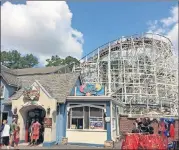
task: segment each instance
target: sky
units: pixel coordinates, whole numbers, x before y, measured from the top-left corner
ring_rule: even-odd
[[[170,38],[174,45],[175,52],[178,52],[178,5],[177,1],[170,1],[157,2],[153,1],[143,2],[139,1],[134,2],[126,1],[128,2],[116,1],[109,2],[91,1],[86,2],[78,1],[53,1],[49,2],[45,1],[27,1],[24,0],[20,1],[14,0],[12,1],[4,1],[1,5],[1,50],[7,50],[16,49],[23,54],[31,53],[38,57],[42,67],[46,62],[45,60],[53,55],[58,55],[63,58],[70,55],[79,59],[105,43],[121,37],[122,36],[129,36],[135,34],[141,34],[147,32],[152,32],[165,35]]]

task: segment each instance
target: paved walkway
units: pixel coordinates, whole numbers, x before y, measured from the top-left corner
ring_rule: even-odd
[[[19,147],[19,149],[105,149],[102,147],[98,147],[86,146],[72,145],[67,144],[69,145],[55,145],[49,148],[50,147],[43,147],[42,145],[36,146],[27,146],[27,144],[20,144]],[[114,149],[120,149],[121,147],[121,142],[117,143],[115,143]],[[2,147],[2,149],[6,149],[6,147]]]

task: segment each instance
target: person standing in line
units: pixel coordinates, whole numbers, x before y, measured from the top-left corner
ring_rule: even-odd
[[[13,146],[14,142],[14,132],[17,126],[17,119],[15,118],[13,118],[12,123],[10,126],[10,146]]]
[[[9,148],[9,141],[10,131],[10,127],[7,123],[7,120],[3,120],[4,127],[2,133],[1,138],[2,136],[2,141],[3,145],[5,145],[8,150]]]
[[[14,131],[14,145],[15,143],[14,148],[17,149],[18,149],[19,140],[20,138],[20,134],[19,136],[20,129],[19,125],[17,125]]]
[[[1,133],[2,132],[4,128],[4,124],[2,124],[1,120],[0,123],[0,150],[2,146],[2,142]]]
[[[35,139],[35,143],[37,146],[37,140],[38,142],[40,131],[41,125],[38,120],[37,118],[36,122],[32,125],[32,137],[34,141]]]
[[[31,124],[29,128],[29,133],[30,141],[29,145],[33,145],[33,141],[32,134],[33,130],[32,132],[32,127],[35,121],[36,120],[32,120]]]

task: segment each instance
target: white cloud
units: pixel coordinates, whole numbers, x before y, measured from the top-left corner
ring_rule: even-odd
[[[9,2],[4,3],[1,7],[1,42],[3,49],[17,49],[23,54],[27,53],[31,53],[38,57],[41,63],[45,64],[45,60],[53,55],[58,55],[62,57],[66,57],[66,56],[70,55],[77,58],[81,58],[83,49],[83,34],[75,29],[72,28],[71,22],[72,18],[72,14],[66,2],[62,1],[27,1],[26,5],[22,4],[12,4]]]
[[[170,11],[170,16],[165,18],[163,18],[160,20],[150,21],[147,23],[149,26],[148,32],[154,32],[152,33],[162,34],[166,36],[172,41],[174,48],[175,53],[178,53],[178,6],[174,6],[176,7],[172,7]]]
[[[171,14],[171,16],[167,18],[162,19],[161,21],[164,25],[165,26],[169,26],[176,23],[177,21],[178,23],[178,6],[176,6],[172,8],[170,12]]]

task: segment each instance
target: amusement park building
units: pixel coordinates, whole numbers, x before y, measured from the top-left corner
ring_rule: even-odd
[[[117,102],[112,100],[110,96],[106,96],[105,88],[99,84],[89,84],[83,85],[79,73],[68,73],[66,67],[57,67],[35,68],[19,69],[11,70],[2,65],[1,66],[1,89],[2,95],[7,95],[1,98],[1,109],[2,119],[7,119],[10,124],[13,117],[17,117],[20,128],[20,142],[29,142],[29,129],[32,119],[38,119],[44,128],[42,140],[44,146],[50,146],[54,144],[67,143],[103,146],[106,141],[114,141],[119,135],[119,129],[118,114],[123,111],[123,106]]]

